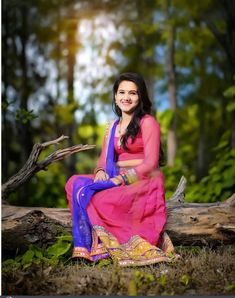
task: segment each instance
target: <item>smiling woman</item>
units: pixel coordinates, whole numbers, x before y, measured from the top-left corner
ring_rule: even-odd
[[[102,150],[97,167],[92,175],[73,175],[66,184],[67,197],[72,215],[72,228],[74,244],[73,258],[85,258],[92,261],[110,257],[117,261],[120,266],[140,266],[165,261],[170,261],[175,256],[173,245],[164,230],[166,219],[166,211],[164,191],[164,179],[159,167],[160,153],[160,128],[158,123],[151,114],[151,103],[144,80],[141,76],[135,73],[124,73],[119,76],[114,84],[113,91],[113,107],[118,119],[107,125]]]

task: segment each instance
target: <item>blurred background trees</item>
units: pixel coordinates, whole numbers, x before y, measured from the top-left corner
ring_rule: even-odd
[[[227,0],[208,0],[192,2],[184,0],[118,0],[55,0],[49,1],[3,0],[2,5],[2,182],[16,172],[25,162],[34,143],[53,139],[63,134],[70,136],[67,146],[80,143],[96,144],[97,149],[74,155],[65,161],[50,166],[48,171],[37,174],[31,182],[9,197],[9,203],[20,205],[66,207],[64,185],[67,178],[76,172],[81,173],[92,172],[101,147],[105,123],[114,117],[111,107],[112,93],[112,85],[117,74],[124,71],[140,72],[146,80],[153,103],[156,116],[161,126],[162,140],[167,162],[163,169],[165,174],[166,196],[170,196],[182,175],[186,176],[188,181],[186,200],[200,202],[209,202],[227,199],[235,190],[235,76],[235,2]]]

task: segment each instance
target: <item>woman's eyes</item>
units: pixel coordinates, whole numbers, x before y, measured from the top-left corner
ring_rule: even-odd
[[[127,94],[132,95],[137,95],[137,92],[130,92]],[[125,94],[125,92],[123,91],[119,91],[119,94]]]

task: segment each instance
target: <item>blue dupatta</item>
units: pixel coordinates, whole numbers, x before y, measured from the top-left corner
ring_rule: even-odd
[[[96,192],[118,186],[109,179],[105,181],[98,181],[94,182],[93,179],[85,177],[80,176],[75,180],[73,185],[72,202],[72,233],[73,237],[74,247],[80,247],[85,249],[89,252],[91,252],[92,242],[92,227],[86,210],[89,203],[92,197]],[[119,174],[118,169],[116,166],[116,160],[114,146],[114,141],[115,131],[118,121],[116,120],[113,125],[110,136],[108,146],[108,150],[106,160],[106,171],[110,178],[112,178]]]

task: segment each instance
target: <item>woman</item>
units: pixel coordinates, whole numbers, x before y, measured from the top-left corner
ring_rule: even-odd
[[[167,217],[166,212],[164,193],[164,178],[159,168],[160,136],[160,126],[151,115],[151,104],[143,78],[135,73],[124,73],[119,76],[113,87],[113,107],[118,118],[107,126],[102,149],[98,164],[93,175],[75,175],[70,178],[66,185],[67,196],[72,214],[72,228],[74,244],[73,257],[81,257],[92,261],[110,257],[117,261],[120,266],[138,266],[156,263],[162,261],[169,261],[173,251],[173,246],[168,236],[163,232]]]

